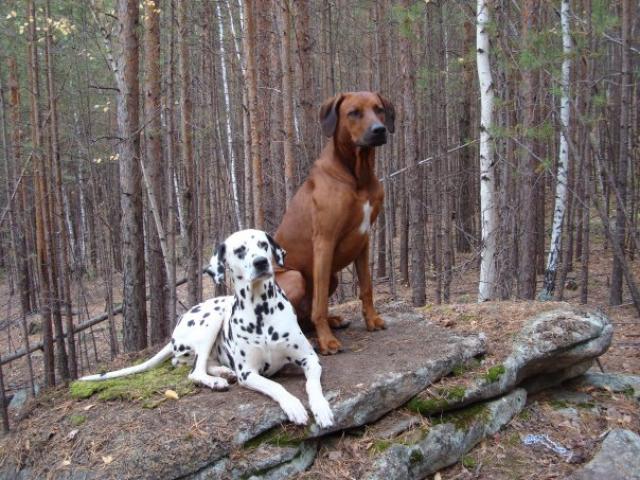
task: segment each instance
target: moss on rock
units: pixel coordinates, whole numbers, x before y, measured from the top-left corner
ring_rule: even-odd
[[[504,365],[500,364],[501,365],[496,365],[488,369],[484,376],[484,378],[488,383],[492,383],[498,381],[502,375],[506,372]]]
[[[76,381],[70,384],[70,394],[75,399],[86,399],[96,394],[96,398],[103,401],[118,400],[141,402],[144,408],[154,408],[165,400],[164,391],[168,389],[174,390],[180,397],[194,392],[197,387],[188,377],[190,369],[188,365],[173,367],[170,362],[166,362],[158,367],[145,372],[124,377],[97,381]]]

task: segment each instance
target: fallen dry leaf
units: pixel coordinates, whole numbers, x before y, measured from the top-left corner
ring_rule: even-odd
[[[85,411],[88,411],[89,410],[95,406],[95,404],[90,404],[86,406],[82,409]]]
[[[109,465],[113,461],[113,457],[110,455],[106,455],[108,456],[102,456],[102,461],[103,461],[105,465]]]
[[[71,430],[68,434],[67,437],[69,440],[73,440],[79,431],[78,429],[73,429],[75,430]]]
[[[62,465],[65,466],[69,466],[71,463],[71,461],[67,459],[66,459],[62,461]]]
[[[441,478],[442,478],[440,473],[438,472],[437,471],[434,475],[433,480],[441,480]]]
[[[178,393],[173,390],[167,390],[164,392],[164,396],[169,399],[178,400],[179,398]]]

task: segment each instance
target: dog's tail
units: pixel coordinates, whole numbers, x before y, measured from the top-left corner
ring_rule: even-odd
[[[121,369],[116,371],[93,375],[85,376],[78,379],[81,381],[97,381],[121,377],[149,370],[159,365],[168,358],[172,356],[173,352],[172,344],[170,342],[164,347],[154,356],[142,363],[134,366]]]

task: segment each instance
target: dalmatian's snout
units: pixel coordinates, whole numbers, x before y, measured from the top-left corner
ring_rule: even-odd
[[[263,256],[256,256],[252,262],[254,271],[253,280],[262,279],[272,275],[272,271],[271,266],[269,259]]]

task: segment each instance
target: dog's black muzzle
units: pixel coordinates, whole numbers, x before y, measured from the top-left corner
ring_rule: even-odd
[[[373,147],[380,146],[386,144],[387,140],[387,129],[382,123],[378,123],[372,125],[366,132],[363,136],[359,146]]]

